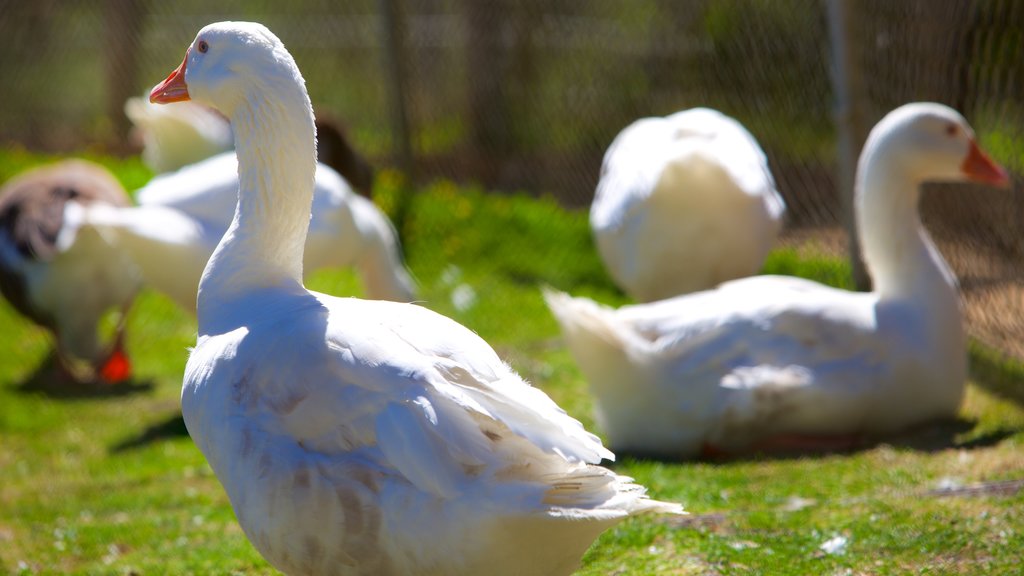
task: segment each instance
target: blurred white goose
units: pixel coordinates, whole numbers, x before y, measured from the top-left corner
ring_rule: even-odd
[[[175,107],[158,106],[143,98],[127,99],[124,109],[143,145],[142,158],[145,164],[157,174],[173,171],[233,149],[233,136],[228,119],[211,108],[193,102],[187,102]],[[328,118],[318,118],[316,122],[318,141],[318,160],[336,170],[357,193],[368,198],[372,196],[375,169],[353,147],[338,121]],[[143,191],[146,204],[161,203],[158,191]],[[228,200],[233,211],[235,197],[233,192]],[[230,209],[222,217],[229,222],[231,214]]]
[[[757,274],[775,241],[786,206],[776,189],[765,155],[752,135],[739,122],[712,109],[696,108],[661,118],[643,118],[626,127],[614,140],[605,155],[600,178],[590,212],[591,228],[600,254],[612,278],[627,294],[640,301],[651,301],[716,286],[723,281]]]
[[[693,457],[703,450],[732,452],[801,446],[803,440],[824,446],[856,436],[885,434],[932,419],[953,416],[961,400],[966,373],[965,337],[955,278],[922,227],[917,210],[920,184],[926,180],[962,181],[967,179],[1007,186],[1007,175],[978,149],[971,128],[958,113],[940,104],[908,104],[890,113],[872,130],[862,154],[857,175],[856,210],[865,261],[874,279],[874,293],[850,292],[791,277],[755,277],[727,283],[715,290],[613,310],[587,300],[549,291],[544,295],[597,399],[597,416],[614,449],[672,457]]]
[[[230,125],[226,118],[208,107],[189,102],[177,107],[164,107],[155,105],[142,98],[134,97],[127,100],[123,110],[133,124],[143,143],[142,160],[155,173],[169,172],[233,149],[233,137]]]
[[[81,227],[95,228],[127,252],[139,268],[147,284],[164,293],[187,310],[195,310],[198,280],[216,245],[231,222],[237,200],[239,166],[233,150],[205,158],[212,152],[234,148],[229,121],[216,110],[194,102],[182,103],[182,112],[129,98],[124,109],[144,137],[143,159],[155,170],[179,168],[175,171],[159,175],[136,192],[137,207],[86,206],[74,203],[67,204],[60,246],[70,245]],[[396,232],[387,217],[370,201],[353,193],[349,182],[328,166],[317,164],[313,213],[304,259],[305,270],[313,271],[326,267],[356,267],[363,281],[365,293],[370,298],[403,301],[415,300],[415,282],[404,265]],[[368,187],[372,181],[372,168],[354,152],[336,128],[328,126],[334,157],[342,157],[356,179]]]
[[[187,310],[195,310],[199,279],[211,254],[231,222],[239,185],[238,161],[234,152],[227,152],[167,174],[157,176],[137,193],[138,207],[89,206],[69,202],[65,210],[66,227],[61,243],[69,242],[79,227],[97,228],[127,252],[141,271],[146,284],[166,294]],[[387,217],[369,200],[354,193],[346,181],[328,166],[317,163],[314,186],[313,213],[304,254],[304,269],[310,272],[327,267],[355,267],[363,282],[366,295],[371,298],[409,302],[415,299],[415,282],[404,265],[396,232]]]
[[[569,574],[598,533],[628,516],[643,512],[679,512],[680,507],[647,499],[642,488],[604,468],[588,464],[613,455],[540,391],[523,382],[479,337],[453,321],[421,307],[399,303],[337,298],[307,291],[302,284],[302,254],[313,194],[315,162],[313,113],[301,74],[283,44],[261,24],[217,23],[200,30],[180,67],[152,91],[152,100],[163,103],[192,99],[212,105],[230,117],[235,133],[241,183],[235,218],[203,272],[198,299],[199,338],[186,366],[181,405],[187,428],[224,486],[243,530],[261,554],[280,570],[292,574]]]
[[[119,207],[130,203],[127,194],[118,181],[102,166],[80,160],[66,160],[27,171],[8,181],[0,191],[0,291],[17,310],[54,334],[59,367],[75,380],[114,383],[130,376],[131,366],[123,349],[123,317],[141,284],[138,274],[126,256],[95,232],[81,233],[74,243],[59,249],[57,239],[65,225],[63,214],[66,203],[74,201],[85,205]],[[122,320],[109,347],[101,343],[96,330],[102,316],[111,309],[120,309]]]

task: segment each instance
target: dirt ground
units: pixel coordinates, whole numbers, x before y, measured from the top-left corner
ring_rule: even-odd
[[[959,281],[965,310],[965,319],[969,335],[986,345],[1024,361],[1024,266],[1003,251],[992,248],[963,236],[935,235],[935,240],[941,252],[956,274]],[[847,236],[840,227],[792,228],[783,233],[780,244],[810,253],[821,253],[845,257],[847,253]]]

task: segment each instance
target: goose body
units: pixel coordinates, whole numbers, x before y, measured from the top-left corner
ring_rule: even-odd
[[[612,278],[626,293],[640,301],[651,301],[713,287],[724,281],[758,273],[779,231],[786,206],[776,189],[765,155],[752,135],[739,122],[712,109],[696,108],[661,118],[643,118],[626,127],[615,139],[605,154],[600,178],[590,212],[591,228],[600,254]]]
[[[68,220],[82,226],[102,230],[130,255],[141,271],[147,284],[169,296],[186,310],[194,310],[200,276],[211,254],[231,222],[239,186],[237,156],[230,151],[156,177],[136,193],[138,206],[125,208],[68,206]],[[411,302],[415,297],[415,283],[403,263],[396,232],[387,218],[371,201],[354,193],[345,180],[328,166],[319,163],[316,167],[313,210],[304,258],[305,270],[312,271],[327,267],[355,267],[361,276],[367,297]]]
[[[111,348],[102,345],[96,331],[100,318],[111,309],[127,311],[140,285],[138,273],[128,259],[109,243],[104,236],[93,231],[81,234],[70,246],[59,246],[57,241],[65,225],[63,214],[66,203],[75,202],[85,205],[119,207],[128,205],[128,197],[121,185],[101,166],[81,160],[67,160],[27,171],[8,181],[0,192],[0,290],[16,309],[54,334],[58,358],[71,375],[83,380],[102,379],[116,381],[128,376],[130,367],[122,351],[120,329]]]
[[[157,102],[197,99],[213,105],[230,117],[235,131],[241,184],[236,215],[203,273],[198,296],[199,337],[186,366],[181,406],[187,428],[223,485],[246,536],[269,562],[287,574],[567,574],[577,566],[581,556],[601,531],[628,516],[644,512],[679,512],[679,506],[649,500],[638,485],[594,464],[612,454],[540,391],[523,382],[482,339],[453,321],[421,307],[400,303],[337,298],[307,291],[301,284],[301,264],[315,174],[313,117],[303,79],[282,43],[263,25],[231,22],[205,26],[191,45],[181,66],[152,92]]]
[[[954,416],[961,400],[966,374],[965,336],[955,278],[921,226],[917,210],[920,183],[927,179],[954,181],[970,179],[1006,186],[1006,175],[977,149],[970,126],[954,111],[938,104],[910,104],[893,111],[873,129],[859,164],[856,206],[865,259],[875,281],[875,292],[857,293],[827,287],[807,280],[775,276],[754,277],[725,283],[717,289],[614,310],[585,299],[550,291],[545,295],[573,354],[597,399],[597,415],[614,449],[672,457],[693,457],[706,450],[733,452],[770,447],[772,438],[799,437],[820,439],[890,433],[928,420]]]

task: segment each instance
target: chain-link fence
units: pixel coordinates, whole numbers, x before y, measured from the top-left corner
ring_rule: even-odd
[[[98,143],[113,150],[126,149],[127,123],[120,109],[126,97],[141,94],[181,59],[182,48],[205,23],[228,18],[262,20],[284,40],[302,69],[318,112],[342,119],[357,147],[380,165],[408,165],[421,183],[439,177],[477,181],[494,190],[526,190],[554,195],[571,207],[589,204],[604,151],[617,132],[634,119],[700,105],[714,107],[742,121],[764,146],[789,209],[790,238],[809,239],[842,251],[841,204],[838,194],[833,56],[836,48],[827,0],[328,0],[203,2],[192,0],[165,3],[125,0],[0,0],[0,141],[68,152]],[[1024,3],[1008,0],[845,0],[842,21],[854,82],[855,140],[889,109],[910,100],[936,100],[960,108],[976,128],[984,146],[1016,174],[1024,170],[1020,51],[1024,32]],[[1008,350],[1024,351],[1020,286],[1024,200],[1011,193],[938,187],[926,196],[923,214],[963,282],[972,332]]]

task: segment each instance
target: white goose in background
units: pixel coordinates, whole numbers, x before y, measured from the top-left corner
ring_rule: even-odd
[[[146,284],[165,294],[187,310],[195,310],[199,278],[218,242],[230,225],[239,187],[238,162],[234,152],[227,152],[153,179],[137,193],[138,207],[85,206],[72,202],[65,209],[66,226],[60,241],[62,245],[71,242],[80,227],[95,228],[128,253],[141,272]],[[304,270],[311,272],[327,267],[354,267],[363,281],[366,297],[408,302],[415,299],[415,283],[404,264],[396,232],[388,219],[372,201],[354,193],[346,181],[328,166],[317,163],[314,186],[313,211],[304,254]]]
[[[137,207],[87,206],[72,202],[65,209],[65,227],[58,242],[63,247],[71,244],[82,226],[96,229],[128,253],[148,285],[168,296],[186,310],[195,311],[199,279],[209,257],[232,221],[239,183],[237,156],[231,150],[157,176],[136,192]],[[317,164],[312,218],[304,258],[304,269],[311,272],[327,267],[356,267],[368,298],[409,302],[415,299],[415,281],[405,267],[397,234],[386,215],[370,200],[354,193],[347,181],[327,165]],[[143,156],[151,166],[173,166],[192,151],[208,151],[223,146],[219,139],[224,133],[231,137],[230,123],[221,114],[205,106],[190,102],[182,104],[186,113],[160,112],[168,107],[128,100],[126,110],[144,136],[145,146]],[[357,168],[355,175],[363,180],[373,172],[353,152],[345,157]],[[347,146],[347,140],[335,131],[330,139],[336,148]]]
[[[175,107],[158,106],[144,98],[132,97],[125,102],[124,111],[133,124],[135,133],[143,144],[142,157],[145,164],[157,174],[173,171],[234,149],[233,136],[228,119],[208,107],[190,101]],[[338,121],[327,118],[318,118],[316,122],[318,138],[318,160],[336,170],[357,193],[368,198],[372,196],[374,169],[353,147]],[[157,191],[144,191],[141,202],[147,204],[162,203]],[[231,214],[230,210],[222,216],[229,221]],[[230,209],[234,207],[234,194],[230,199]]]
[[[641,119],[626,127],[614,140],[605,155],[590,214],[592,232],[600,254],[610,275],[627,294],[639,301],[651,301],[713,287],[721,282],[758,273],[779,232],[786,206],[777,191],[764,153],[752,135],[737,121],[712,109],[696,108],[663,117]]]
[[[18,311],[54,334],[58,367],[75,380],[85,382],[116,383],[131,375],[131,366],[123,347],[124,316],[140,286],[140,278],[127,256],[93,231],[80,234],[75,242],[59,248],[57,240],[65,225],[63,214],[67,202],[78,202],[84,205],[118,207],[129,205],[129,198],[121,184],[102,166],[82,160],[66,160],[25,171],[10,180],[0,190],[0,291]],[[102,344],[98,335],[98,324],[105,313],[118,308],[122,316],[111,345]]]
[[[134,125],[136,133],[141,137],[143,145],[142,160],[156,174],[169,172],[233,149],[233,136],[229,122],[216,111],[196,103],[185,103],[178,107],[164,107],[155,105],[142,98],[134,97],[127,100],[124,107],[125,114]]]
[[[613,310],[588,300],[550,291],[544,294],[597,401],[597,417],[613,449],[669,457],[693,457],[702,452],[732,452],[841,443],[861,435],[882,435],[930,420],[954,416],[960,403],[966,378],[966,345],[956,279],[922,227],[917,208],[923,180],[957,181],[973,180],[1006,187],[1008,175],[981,152],[966,121],[952,109],[938,104],[919,103],[902,106],[883,118],[869,136],[858,165],[855,208],[865,261],[874,280],[875,292],[858,294],[791,277],[761,276],[726,283],[714,290]]]
[[[234,220],[204,270],[198,296],[199,337],[186,366],[181,408],[190,433],[222,483],[246,536],[270,563],[288,574],[569,574],[598,534],[626,517],[643,512],[680,512],[679,506],[649,500],[640,486],[594,463],[613,455],[540,391],[523,382],[481,338],[455,322],[416,305],[333,297],[307,291],[302,284],[302,254],[312,200],[315,166],[313,113],[302,76],[282,43],[261,24],[228,22],[209,25],[199,32],[180,67],[152,91],[151,100],[163,103],[192,99],[212,105],[230,118],[235,134],[241,184]]]

